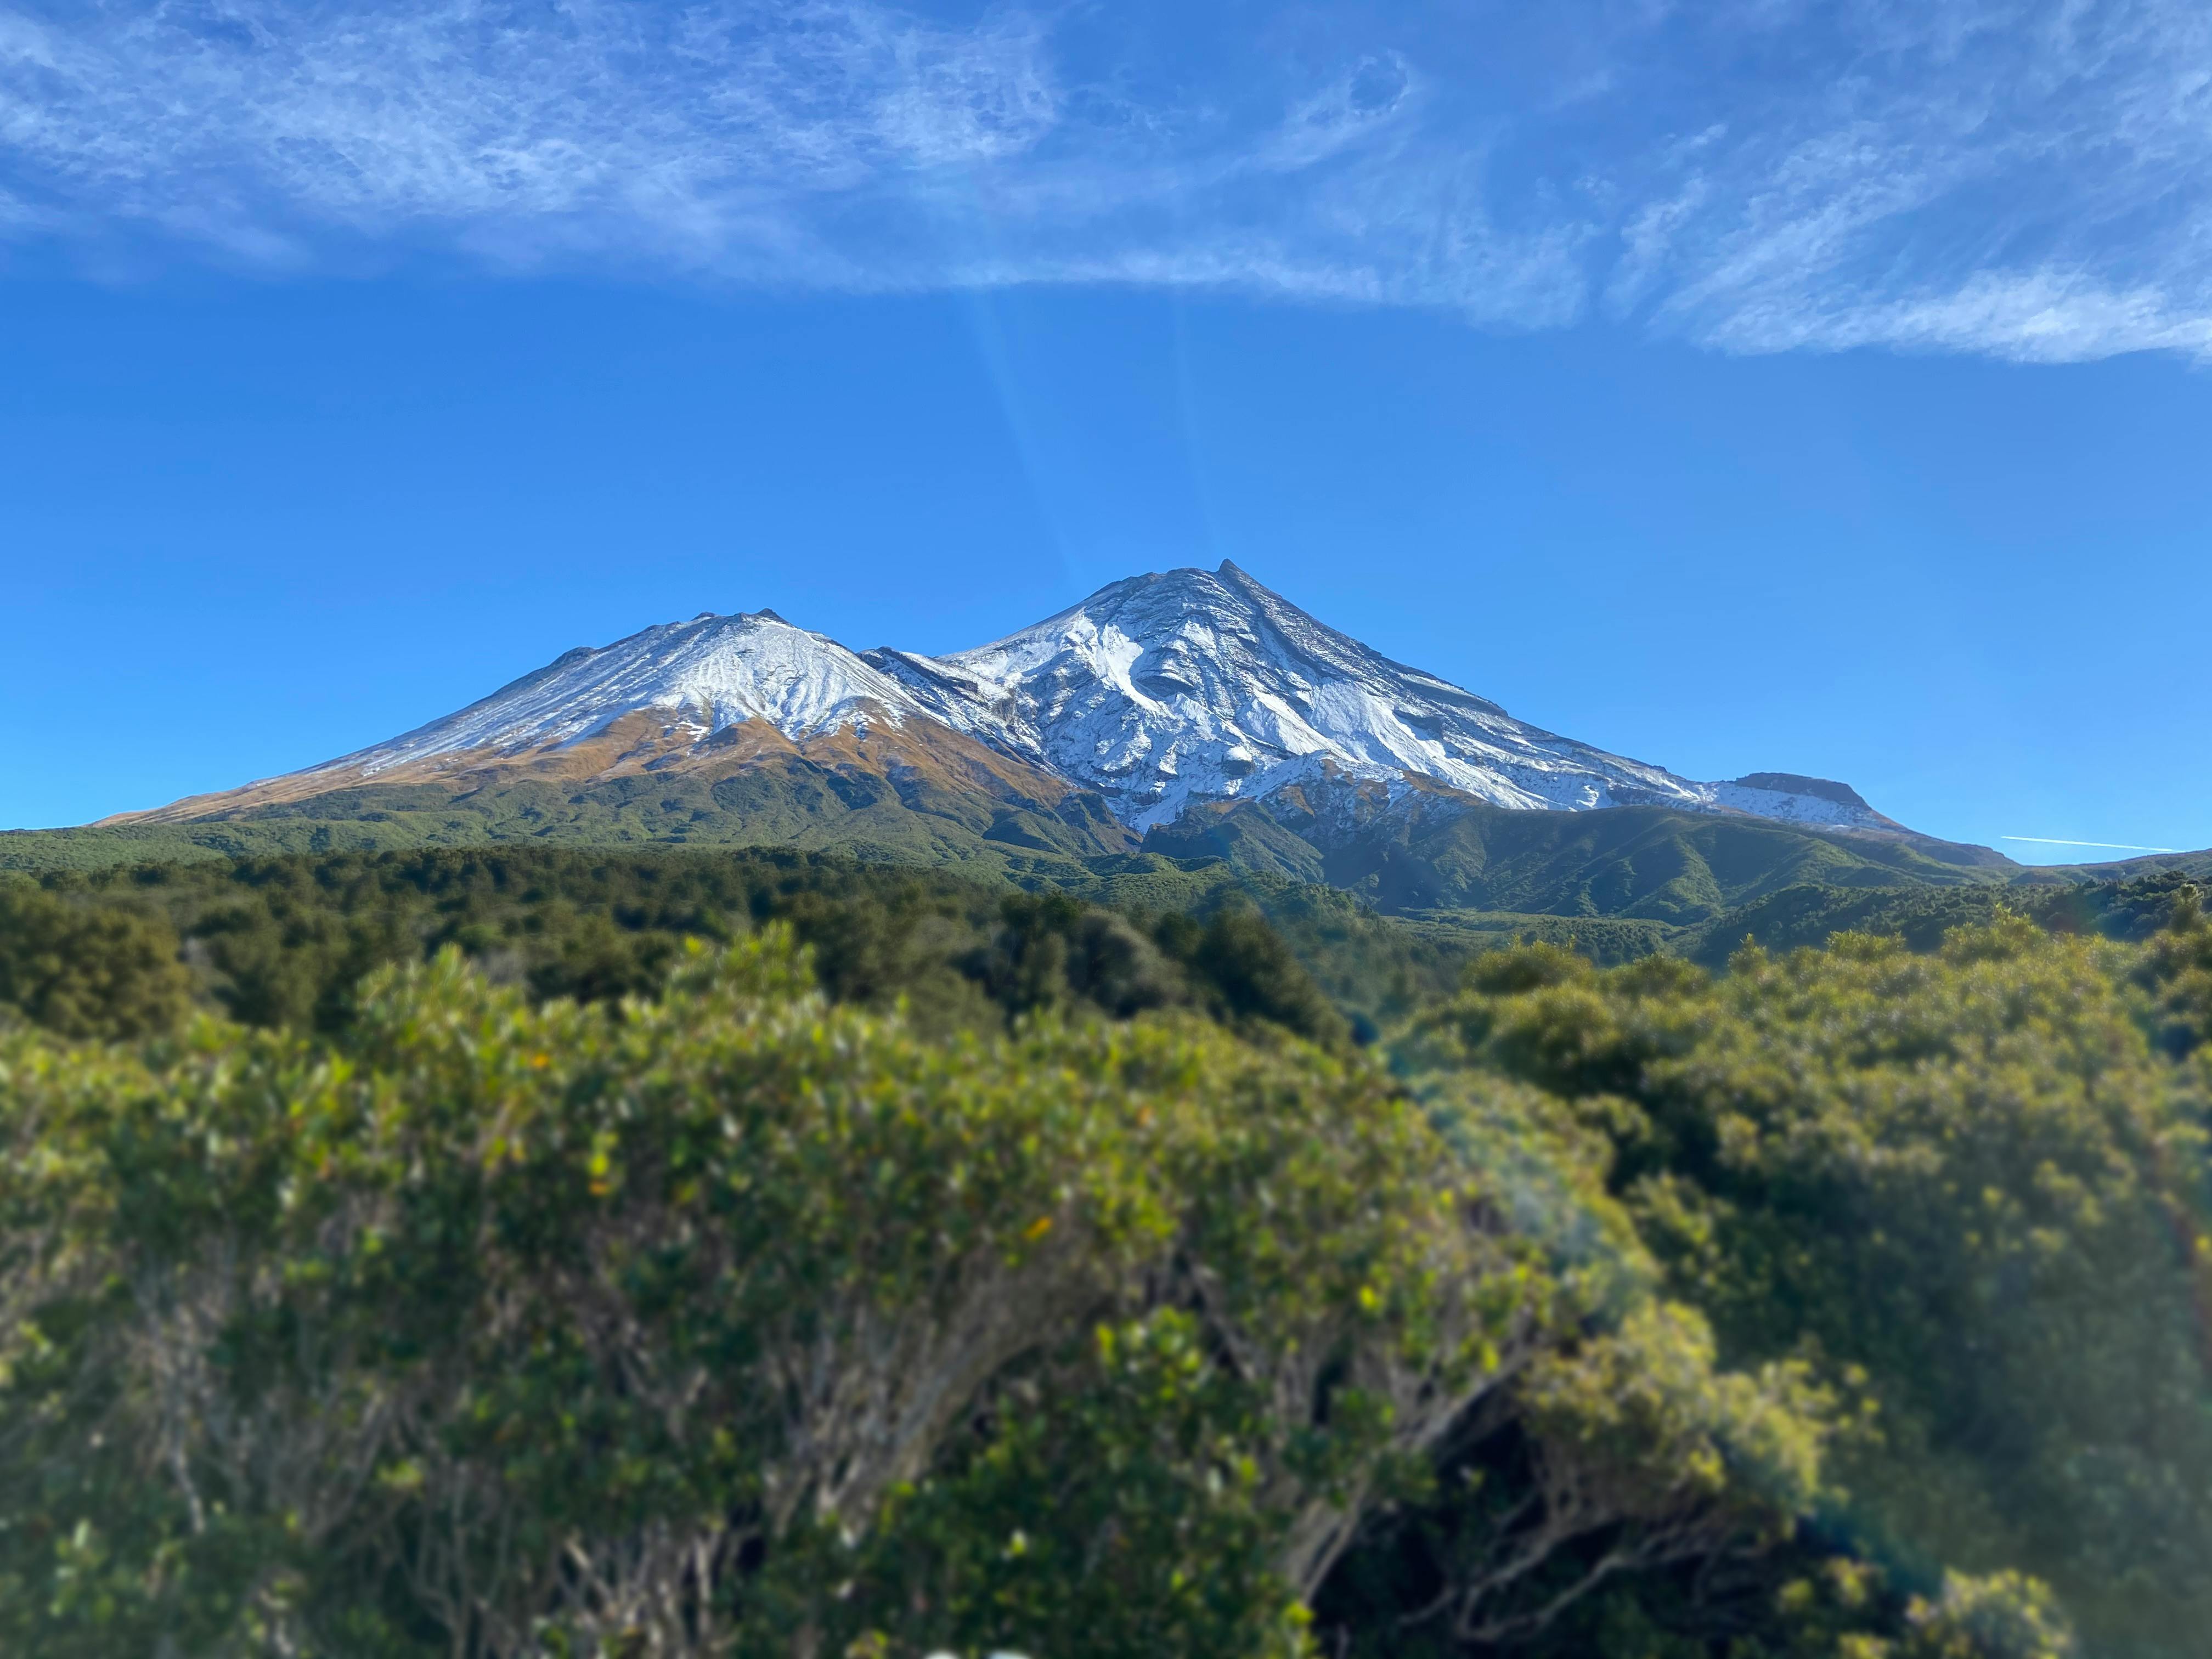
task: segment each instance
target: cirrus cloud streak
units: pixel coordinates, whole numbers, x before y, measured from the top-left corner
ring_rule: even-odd
[[[426,258],[512,271],[574,268],[784,287],[878,290],[1106,282],[1449,310],[1483,325],[1541,329],[1595,315],[1720,349],[1750,352],[1881,347],[2065,362],[2147,349],[2212,356],[2212,16],[2172,0],[1735,1],[1700,8],[1587,0],[1543,9],[1443,4],[1214,18],[1187,9],[915,12],[854,0],[663,5],[509,0],[102,0],[65,7],[0,3],[0,245],[64,250],[92,266],[205,258],[281,271]]]

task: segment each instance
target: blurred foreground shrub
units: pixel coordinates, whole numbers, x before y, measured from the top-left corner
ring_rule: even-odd
[[[1675,1659],[2063,1659],[2078,1618],[2098,1654],[2188,1652],[2208,1457],[2199,1303],[2208,930],[2187,915],[2143,945],[2053,939],[2000,921],[1921,957],[1872,939],[1705,972],[1657,961],[1607,973],[1541,947],[1495,957],[1381,1060],[1286,1034],[1304,993],[1243,922],[1152,932],[1011,910],[975,983],[1095,988],[1038,998],[1011,1027],[941,1036],[826,999],[785,932],[680,952],[657,1000],[546,1001],[447,955],[371,977],[331,1035],[199,1022],[129,1047],[0,1032],[0,1645],[44,1655],[883,1655],[1012,1649],[1048,1659],[1337,1653]],[[1222,1025],[1152,992],[1201,960]]]

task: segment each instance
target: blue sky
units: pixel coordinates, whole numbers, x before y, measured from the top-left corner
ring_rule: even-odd
[[[68,823],[319,760],[439,714],[570,647],[693,611],[769,606],[854,645],[973,645],[1136,569],[1234,559],[1328,620],[1554,729],[1703,778],[1783,769],[1840,776],[1916,827],[2049,857],[2018,835],[2193,848],[2212,842],[2212,13],[2181,3],[1650,3],[952,7],[438,3],[0,3],[1,824]]]

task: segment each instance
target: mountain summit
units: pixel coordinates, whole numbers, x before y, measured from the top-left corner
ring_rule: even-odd
[[[1418,795],[1424,812],[1458,801],[1515,811],[1585,811],[1632,805],[1760,818],[1860,836],[1920,840],[1843,785],[1775,771],[1704,783],[1518,721],[1495,702],[1382,655],[1322,623],[1225,561],[1217,570],[1179,569],[1118,580],[1057,615],[991,644],[938,658],[883,647],[860,653],[766,611],[664,623],[602,647],[575,649],[470,707],[389,741],[301,772],[130,817],[170,823],[254,811],[382,785],[434,786],[460,793],[526,781],[570,787],[611,780],[708,774],[724,807],[746,795],[721,783],[765,769],[871,803],[893,793],[909,809],[917,788],[988,798],[992,833],[1057,844],[1073,832],[1084,852],[1121,850],[1196,813],[1294,800],[1290,816],[1313,813],[1316,797],[1352,792],[1368,818]]]
[[[1777,792],[1697,783],[1518,721],[1494,702],[1388,658],[1320,622],[1225,561],[1215,573],[1188,568],[1118,581],[1065,611],[997,642],[936,660],[885,650],[866,659],[901,681],[938,716],[1102,795],[1118,818],[1140,831],[1171,823],[1201,802],[1261,799],[1328,770],[1397,787],[1422,778],[1498,807],[1573,811],[1650,804],[1698,811],[1727,808],[1802,821],[1895,828],[1862,805],[1785,805]]]

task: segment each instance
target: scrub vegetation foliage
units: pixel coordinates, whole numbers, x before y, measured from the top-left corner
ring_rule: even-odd
[[[39,1656],[786,1656],[868,1659],[1016,1650],[1044,1659],[1311,1655],[1634,1659],[2173,1659],[2201,1650],[2212,1544],[2212,927],[2179,877],[2033,915],[1997,906],[1884,928],[1863,901],[1820,943],[1600,963],[1555,940],[1488,949],[1294,886],[1240,888],[1143,860],[1081,898],[789,854],[642,858],[502,848],[119,870],[0,887],[0,1649]]]

